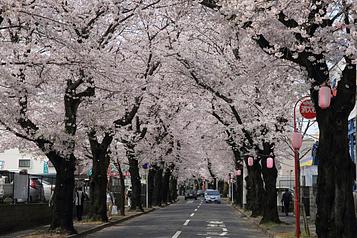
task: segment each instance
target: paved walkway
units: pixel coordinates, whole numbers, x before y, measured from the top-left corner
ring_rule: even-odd
[[[78,233],[77,235],[68,236],[71,237],[81,237],[93,232],[98,231],[102,229],[125,221],[138,216],[151,212],[156,209],[150,208],[152,209],[146,209],[142,212],[126,211],[125,216],[116,215],[112,217],[110,221],[106,223],[100,222],[93,222],[84,220],[80,222],[74,220],[74,226]],[[69,237],[64,235],[60,235],[53,233],[54,234],[49,233],[49,225],[46,225],[26,230],[8,234],[0,237],[5,238],[15,238],[13,237],[22,238],[31,238],[58,237]]]
[[[279,217],[282,222],[281,224],[276,224],[272,223],[268,224],[259,224],[260,221],[262,217],[258,217],[254,218],[251,217],[251,212],[246,210],[244,210],[239,207],[234,206],[237,211],[238,211],[244,215],[246,219],[251,221],[253,223],[259,228],[266,232],[269,236],[269,237],[280,238],[294,238],[295,236],[295,216],[290,213],[290,215],[285,217],[285,213],[281,213],[280,212]],[[302,231],[301,237],[317,237],[315,228],[315,224],[311,221],[307,221],[309,222],[309,226],[310,236],[309,236],[305,233],[303,220],[301,219],[300,223],[301,229],[301,233]]]

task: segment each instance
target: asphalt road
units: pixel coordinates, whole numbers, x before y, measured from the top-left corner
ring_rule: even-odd
[[[194,237],[215,238],[265,238],[267,236],[250,223],[236,211],[226,204],[205,204],[201,199],[195,200],[190,200],[186,201],[182,199],[178,202],[169,206],[119,224],[102,230],[86,237],[112,237],[135,238],[190,238]]]

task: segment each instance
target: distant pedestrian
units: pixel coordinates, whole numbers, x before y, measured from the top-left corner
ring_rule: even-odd
[[[113,206],[115,202],[114,197],[112,193],[113,192],[107,191],[107,215],[108,219],[111,219]]]
[[[131,189],[128,189],[127,194],[128,207],[131,208],[131,201],[132,193]]]
[[[281,202],[283,203],[284,209],[286,216],[288,216],[290,205],[291,200],[292,202],[292,195],[290,191],[288,190],[290,189],[286,189],[285,192],[282,197]]]
[[[77,220],[80,221],[82,220],[83,208],[83,207],[85,196],[84,192],[83,192],[81,187],[79,187],[76,192],[75,195],[75,203],[77,215]]]

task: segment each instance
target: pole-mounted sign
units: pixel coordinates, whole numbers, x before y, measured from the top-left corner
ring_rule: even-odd
[[[309,98],[304,100],[303,100],[300,105],[300,107],[299,109],[302,116],[306,119],[314,119],[316,117],[316,113],[313,102]]]

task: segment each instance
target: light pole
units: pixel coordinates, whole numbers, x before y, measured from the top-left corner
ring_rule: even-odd
[[[233,178],[231,178],[231,191],[232,189],[231,194],[232,204],[234,204],[234,187]]]
[[[295,196],[295,214],[296,234],[296,238],[300,238],[300,224],[299,203],[299,177],[298,179],[299,173],[299,151],[302,145],[302,134],[297,130],[296,115],[296,108],[299,102],[306,98],[309,98],[309,96],[306,96],[301,98],[295,103],[294,110],[294,131],[292,141],[292,146],[294,150],[294,158],[295,180],[295,186],[294,190]]]

